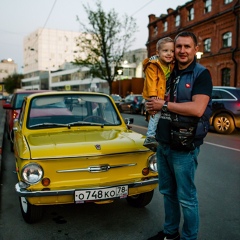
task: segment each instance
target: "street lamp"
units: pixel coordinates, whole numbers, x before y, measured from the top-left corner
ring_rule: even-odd
[[[201,58],[203,54],[203,52],[197,52],[196,55],[196,57],[198,61],[198,63]]]

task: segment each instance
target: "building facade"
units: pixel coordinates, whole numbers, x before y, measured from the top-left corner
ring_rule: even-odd
[[[96,78],[89,73],[89,69],[85,67],[79,67],[69,63],[73,62],[79,53],[76,41],[80,34],[79,32],[71,32],[52,29],[39,29],[25,37],[24,42],[24,66],[23,70],[24,74],[24,79],[22,79],[22,88],[27,89],[39,89],[62,90],[98,91],[109,93],[108,81],[102,79]],[[139,78],[143,77],[142,64],[143,59],[147,57],[147,48],[139,49],[126,52],[123,58],[124,60],[121,64],[122,74],[115,76],[117,81],[138,77]],[[114,75],[115,67],[113,66],[112,71]]]
[[[154,55],[156,50],[156,44],[158,40],[164,37],[169,36],[173,38],[181,31],[192,31],[198,37],[199,50],[198,61],[210,71],[213,81],[213,85],[218,86],[231,86],[240,87],[240,0],[193,0],[187,2],[182,6],[178,6],[175,10],[171,8],[167,9],[167,14],[161,14],[159,18],[152,14],[149,17],[149,22],[148,26],[149,34],[148,40],[146,44],[148,52],[148,56]]]
[[[3,83],[3,79],[6,78],[11,75],[17,73],[17,64],[11,59],[3,59],[5,60],[1,60],[0,65],[0,83]]]
[[[80,36],[80,32],[67,31],[52,29],[39,28],[35,31],[24,38],[24,62],[23,71],[24,75],[30,75],[27,77],[31,77],[38,74],[39,72],[48,71],[54,71],[59,70],[64,63],[73,61],[77,57],[75,56],[78,52],[78,48],[76,43],[76,39]]]
[[[2,93],[6,90],[4,90],[4,82],[3,80],[9,76],[17,73],[17,64],[11,59],[3,59],[5,60],[1,60],[0,65],[0,94],[4,94]]]

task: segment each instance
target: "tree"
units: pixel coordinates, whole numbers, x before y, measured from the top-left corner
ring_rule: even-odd
[[[125,14],[121,21],[114,9],[107,12],[104,11],[100,1],[96,1],[96,11],[92,10],[89,5],[83,5],[88,17],[89,26],[81,22],[77,16],[77,19],[83,31],[77,40],[77,45],[79,48],[79,56],[75,60],[75,64],[86,66],[90,67],[90,73],[94,76],[104,79],[108,82],[110,95],[112,92],[112,84],[115,74],[112,70],[120,64],[124,54],[129,48],[135,39],[133,38],[134,34],[137,30],[136,22],[134,18],[130,17]]]
[[[14,91],[14,89],[21,88],[21,79],[25,78],[24,77],[23,74],[12,74],[14,75],[9,75],[8,77],[3,79],[4,83],[5,90],[10,94],[12,94]]]

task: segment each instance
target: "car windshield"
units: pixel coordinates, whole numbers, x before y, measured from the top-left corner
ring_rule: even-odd
[[[121,96],[117,95],[111,95],[115,102],[116,101],[121,101],[122,100]]]
[[[27,127],[31,129],[36,128],[68,127],[69,129],[73,126],[81,126],[85,125],[94,126],[98,125],[101,126],[115,126],[121,124],[120,118],[108,96],[103,95],[83,94],[53,94],[51,95],[46,95],[34,97],[31,101],[29,111],[29,115],[27,123]]]

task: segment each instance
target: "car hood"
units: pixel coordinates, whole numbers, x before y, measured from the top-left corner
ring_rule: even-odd
[[[25,145],[25,153],[23,157],[34,159],[43,158],[57,158],[68,157],[95,156],[109,154],[125,153],[129,152],[140,151],[147,151],[148,149],[143,146],[144,136],[135,132],[128,130],[124,131],[120,130],[98,130],[74,131],[70,130],[66,131],[51,133],[53,132],[29,134],[25,139],[30,151],[27,151],[28,148]]]

